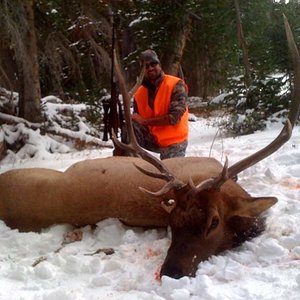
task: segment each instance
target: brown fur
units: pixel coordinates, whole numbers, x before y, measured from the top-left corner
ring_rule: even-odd
[[[156,198],[145,194],[139,190],[140,185],[150,190],[156,190],[164,185],[164,181],[148,177],[137,170],[133,163],[153,171],[152,166],[140,159],[129,157],[110,157],[101,159],[86,160],[76,163],[63,172],[47,169],[37,168],[12,170],[0,175],[0,217],[10,228],[17,228],[23,231],[36,231],[53,224],[68,223],[76,225],[94,224],[99,221],[109,217],[122,219],[128,224],[142,226],[168,226],[168,214],[160,207],[160,201]],[[191,174],[195,182],[216,173],[220,170],[221,166],[218,162],[212,159],[200,158],[178,158],[165,161],[167,166],[183,181],[187,181]],[[203,163],[207,164],[207,174],[203,174]]]
[[[194,277],[198,264],[211,256],[236,246],[240,244],[246,240],[256,236],[264,230],[264,221],[259,216],[262,212],[277,202],[276,198],[269,197],[263,198],[252,198],[233,181],[228,181],[222,187],[220,191],[205,191],[197,192],[193,188],[186,186],[183,191],[179,191],[175,199],[177,204],[170,216],[170,225],[172,232],[172,242],[161,270],[161,275],[167,275],[174,278],[179,278],[186,275]]]

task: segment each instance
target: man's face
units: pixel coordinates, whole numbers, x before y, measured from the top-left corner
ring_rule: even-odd
[[[150,61],[146,61],[145,64],[145,75],[147,79],[151,81],[155,81],[161,74],[162,69],[161,68],[160,64],[156,62]]]

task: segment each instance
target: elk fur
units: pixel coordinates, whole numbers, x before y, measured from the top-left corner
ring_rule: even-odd
[[[142,159],[131,157],[110,157],[81,161],[71,166],[64,172],[41,168],[17,169],[0,174],[0,217],[10,228],[17,228],[22,231],[36,231],[54,224],[61,224],[66,223],[80,226],[90,224],[94,224],[106,218],[118,218],[130,226],[161,227],[167,226],[169,216],[161,207],[161,201],[172,197],[172,192],[160,199],[144,193],[138,187],[142,187],[149,190],[158,190],[165,184],[163,180],[152,178],[143,174],[135,167],[134,163],[153,172],[154,168]],[[222,165],[213,158],[188,157],[164,160],[165,165],[181,180],[187,183],[190,177],[196,184],[212,176],[217,176],[222,169]],[[228,193],[249,196],[246,192],[233,181],[229,181],[221,188]]]

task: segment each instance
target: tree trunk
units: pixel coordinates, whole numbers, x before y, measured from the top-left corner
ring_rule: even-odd
[[[174,42],[171,47],[163,57],[162,60],[163,64],[163,68],[166,73],[171,75],[178,76],[179,71],[184,49],[185,49],[186,42],[191,31],[191,21],[190,16],[187,15],[183,24],[180,28],[175,28],[175,30],[172,35]]]
[[[40,103],[41,95],[39,77],[39,71],[36,36],[34,22],[33,0],[4,0],[2,4],[5,29],[10,38],[10,46],[13,52],[16,65],[17,81],[19,96],[19,101],[18,105],[19,109],[19,116],[33,122],[37,122],[41,121],[41,114]]]
[[[243,62],[245,70],[245,83],[247,87],[250,85],[251,81],[251,75],[249,59],[248,54],[248,47],[245,39],[244,36],[241,19],[240,16],[241,14],[238,0],[234,0],[235,7],[237,20],[237,32],[238,40],[242,49],[243,57]]]
[[[33,0],[23,0],[21,5],[23,6],[24,20],[27,25],[23,30],[20,28],[23,34],[24,50],[24,56],[22,60],[21,59],[22,64],[23,90],[20,92],[23,93],[23,102],[20,108],[20,115],[29,121],[36,122],[41,120],[41,113],[40,104],[41,94],[39,78],[39,69],[37,49],[37,45],[34,21]],[[19,26],[23,26],[26,24],[19,23]]]

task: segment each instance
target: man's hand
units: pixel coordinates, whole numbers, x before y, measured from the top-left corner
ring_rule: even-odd
[[[132,120],[137,122],[138,123],[142,125],[147,125],[146,119],[145,119],[140,115],[137,113],[133,113],[132,116]]]
[[[135,121],[141,125],[146,126],[163,126],[170,125],[169,117],[170,116],[166,115],[159,117],[146,119],[137,113],[133,113],[132,116],[132,120]]]

